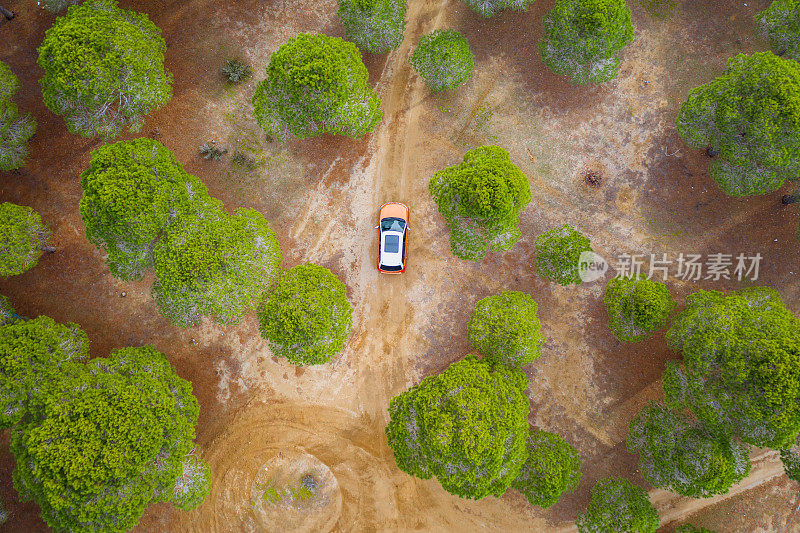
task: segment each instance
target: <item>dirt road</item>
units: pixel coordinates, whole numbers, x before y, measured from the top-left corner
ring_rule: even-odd
[[[81,195],[77,180],[97,142],[77,140],[41,103],[35,48],[54,18],[40,10],[22,9],[22,0],[9,4],[19,15],[10,25],[0,21],[0,58],[21,76],[20,107],[38,119],[29,166],[21,173],[0,173],[0,200],[33,206],[51,228],[59,253],[47,255],[28,273],[0,282],[0,289],[24,316],[46,315],[80,324],[89,335],[93,357],[125,345],[152,344],[168,355],[182,377],[191,380],[201,406],[197,443],[213,470],[213,490],[201,508],[185,514],[160,503],[149,508],[136,531],[268,531],[252,508],[252,487],[270,461],[280,457],[314,458],[331,471],[338,487],[309,523],[332,524],[335,531],[567,531],[588,502],[591,487],[602,477],[618,474],[647,488],[624,444],[628,421],[642,405],[660,396],[659,378],[665,362],[680,357],[666,347],[662,335],[635,345],[622,345],[608,332],[600,283],[562,289],[546,283],[531,271],[535,235],[554,226],[569,222],[591,238],[594,249],[610,260],[620,253],[759,251],[765,257],[761,282],[777,287],[793,310],[800,313],[796,210],[779,209],[779,195],[742,200],[726,199],[708,179],[706,158],[684,146],[674,131],[674,116],[688,89],[717,75],[731,53],[764,49],[753,33],[752,14],[768,2],[718,6],[710,0],[684,2],[670,21],[654,21],[634,2],[635,41],[623,53],[619,79],[596,87],[572,87],[540,63],[536,45],[550,0],[535,2],[525,13],[507,12],[487,21],[473,15],[460,0],[410,0],[405,39],[397,51],[363,57],[382,102],[384,121],[361,141],[331,136],[282,144],[267,142],[253,120],[249,99],[273,52],[290,37],[304,31],[344,37],[334,0],[120,1],[126,7],[148,12],[167,38],[167,64],[175,78],[173,101],[147,117],[142,134],[156,136],[231,209],[248,206],[263,212],[278,233],[286,267],[309,261],[329,267],[345,281],[354,310],[354,328],[344,351],[328,365],[300,368],[272,356],[251,314],[237,326],[224,328],[210,322],[179,331],[158,315],[148,292],[152,278],[129,284],[111,278],[100,253],[86,241],[77,208]],[[444,492],[435,480],[421,481],[397,470],[384,435],[389,398],[471,352],[465,326],[478,299],[503,290],[525,290],[537,300],[546,340],[542,357],[526,369],[530,378],[531,424],[563,435],[581,452],[583,477],[579,488],[548,511],[533,507],[514,490],[499,499],[464,500]],[[434,171],[461,161],[465,150],[485,144],[502,145],[529,178],[534,199],[521,218],[522,239],[508,252],[474,263],[454,259],[449,249],[448,230],[426,190]],[[754,458],[753,474],[724,497],[692,501],[657,489],[650,492],[667,530],[690,517],[719,531],[773,531],[794,512],[793,486],[781,475],[773,453]],[[476,58],[473,78],[455,92],[432,96],[407,61],[422,34],[450,26],[464,33]],[[377,207],[386,201],[402,201],[411,207],[409,268],[403,276],[379,276],[375,269]],[[10,482],[13,461],[5,446],[0,457],[0,494],[12,510],[11,530],[45,531],[34,504],[19,504]],[[261,162],[255,171],[242,173],[229,164],[200,160],[196,148],[210,139],[251,154]],[[251,82],[230,88],[219,80],[218,67],[233,54],[252,62],[256,74]],[[741,285],[731,281],[692,283],[673,278],[667,283],[678,299],[699,288],[729,290]],[[589,167],[603,175],[600,187],[588,188],[580,178]]]

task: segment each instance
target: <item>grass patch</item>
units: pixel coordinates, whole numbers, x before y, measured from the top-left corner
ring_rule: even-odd
[[[310,476],[303,476],[296,487],[288,485],[282,486],[277,486],[273,484],[272,480],[262,483],[256,485],[257,490],[261,492],[261,498],[266,504],[271,505],[283,504],[294,505],[307,502],[313,499],[319,484]],[[308,478],[310,477],[314,483],[309,483]],[[257,502],[253,501],[251,505],[255,506]]]
[[[677,0],[638,0],[638,2],[647,12],[651,16],[656,19],[663,20],[667,20],[673,16],[677,5]]]

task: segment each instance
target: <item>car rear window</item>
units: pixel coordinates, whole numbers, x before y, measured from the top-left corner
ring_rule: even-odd
[[[399,250],[399,246],[400,240],[399,236],[395,235],[386,235],[384,239],[384,251],[388,253],[397,253]]]

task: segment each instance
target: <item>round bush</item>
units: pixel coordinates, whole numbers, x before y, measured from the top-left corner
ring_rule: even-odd
[[[353,42],[360,48],[372,53],[383,53],[398,47],[402,41],[406,24],[405,17],[407,8],[405,0],[338,0],[338,14],[347,32],[347,38]]]
[[[257,311],[261,336],[268,340],[274,355],[281,356],[298,365],[325,364],[341,350],[349,334],[352,323],[352,307],[347,299],[346,287],[329,269],[313,264],[306,264],[293,267],[282,274],[278,281],[264,294],[264,301]]]
[[[388,442],[400,470],[423,479],[436,476],[444,489],[458,496],[475,499],[490,495],[500,497],[517,477],[527,456],[527,448],[529,402],[524,392],[529,380],[520,370],[489,360],[470,355],[453,364],[441,374],[427,377],[419,384],[392,399],[389,407],[390,421],[386,428]]]
[[[659,517],[657,511],[649,501],[647,492],[625,479],[612,477],[601,480],[593,487],[591,500],[588,510],[577,518],[576,525],[580,533],[602,533],[619,532],[642,533],[654,533],[659,525]]]
[[[519,475],[511,486],[524,494],[531,504],[547,508],[555,504],[564,492],[573,492],[578,486],[581,476],[580,468],[581,459],[577,451],[558,434],[531,428],[527,443],[528,456]]]
[[[474,57],[469,48],[467,39],[456,30],[436,30],[421,38],[410,59],[411,64],[434,92],[438,92],[453,89],[464,83],[470,78],[474,65]]]
[[[637,342],[646,338],[666,325],[669,315],[676,305],[666,286],[662,283],[641,277],[614,277],[607,283],[604,300],[609,318],[609,327],[619,340],[625,342]]]
[[[58,17],[52,27],[46,31],[44,40],[38,50],[38,63],[45,73],[41,81],[43,99],[48,108],[56,114],[63,115],[70,132],[85,136],[115,137],[126,126],[134,132],[140,129],[148,112],[166,103],[172,96],[171,84],[173,76],[164,69],[165,42],[159,30],[146,15],[119,8],[114,0],[89,0],[79,6],[71,7],[65,16]]]
[[[383,117],[379,100],[374,90],[367,85],[368,73],[358,49],[354,44],[333,36],[301,34],[281,46],[272,55],[266,72],[267,78],[259,83],[252,98],[256,121],[267,133],[279,140],[285,140],[291,135],[302,138],[330,133],[358,138],[373,130]]]
[[[512,366],[519,367],[533,362],[540,354],[540,346],[546,341],[541,332],[541,324],[537,315],[537,304],[528,294],[515,291],[506,291],[498,295],[490,296],[479,301],[468,326],[471,343],[486,356]]]
[[[579,263],[582,252],[591,252],[590,241],[574,228],[568,225],[553,229],[539,235],[535,240],[536,252],[536,271],[541,277],[564,286],[571,284],[580,284],[582,281],[579,275]]]
[[[462,259],[481,260],[489,251],[509,249],[519,238],[521,234],[518,226],[519,214],[531,200],[531,193],[527,178],[511,160],[507,151],[497,146],[483,146],[466,152],[462,163],[438,171],[429,182],[429,189],[440,213],[447,221],[451,229],[450,241],[452,254]]]

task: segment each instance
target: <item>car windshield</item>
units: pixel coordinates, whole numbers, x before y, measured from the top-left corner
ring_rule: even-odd
[[[388,253],[397,253],[399,250],[400,237],[397,235],[390,235],[385,235],[384,242],[384,251]]]
[[[395,217],[389,217],[381,220],[381,231],[392,231],[403,232],[405,225],[405,221],[399,218]]]

